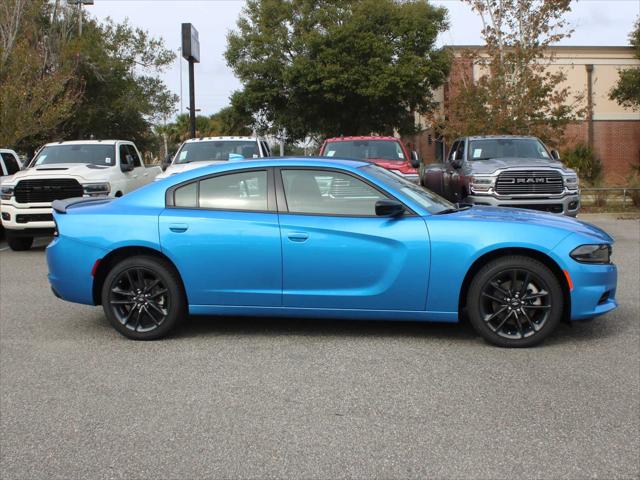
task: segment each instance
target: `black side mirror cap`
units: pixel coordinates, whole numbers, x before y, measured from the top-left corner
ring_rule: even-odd
[[[134,170],[134,166],[133,163],[130,163],[126,161],[122,161],[121,159],[121,163],[120,167],[122,172],[129,172]]]
[[[417,152],[415,151],[411,151],[410,162],[410,166],[411,164],[412,168],[417,169],[420,167],[420,158]]]
[[[459,159],[455,159],[451,161],[452,166],[456,169],[460,169],[462,166],[462,160]]]
[[[552,158],[558,161],[560,160],[560,156],[559,152],[555,149],[552,149],[550,153],[551,153]]]
[[[375,212],[377,216],[386,217],[396,217],[404,214],[405,208],[403,204],[395,200],[387,199],[378,200],[375,205]]]
[[[173,155],[171,154],[167,154],[163,160],[161,166],[161,167],[163,171],[167,169],[171,164],[172,163]]]

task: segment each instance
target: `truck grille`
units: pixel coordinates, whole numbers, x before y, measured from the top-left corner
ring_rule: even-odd
[[[562,193],[564,188],[562,175],[556,171],[550,170],[528,170],[526,171],[509,171],[501,173],[497,178],[495,190],[497,194],[504,195],[558,194]]]
[[[76,197],[82,197],[84,192],[82,187],[75,179],[53,179],[21,180],[16,186],[14,192],[17,203],[35,203],[44,202],[49,203],[55,200],[59,200]]]

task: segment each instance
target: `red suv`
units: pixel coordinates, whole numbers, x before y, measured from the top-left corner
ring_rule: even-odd
[[[320,157],[352,158],[369,161],[394,172],[415,183],[419,183],[419,175],[417,169],[420,163],[418,154],[414,151],[409,152],[400,139],[393,137],[371,136],[356,136],[352,137],[339,137],[326,139],[320,150]]]

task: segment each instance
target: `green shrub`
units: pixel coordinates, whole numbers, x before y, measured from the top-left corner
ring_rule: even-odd
[[[586,144],[580,143],[573,148],[564,152],[563,159],[564,164],[568,167],[576,170],[581,181],[593,186],[598,185],[602,178],[602,164],[599,158],[597,158],[593,150]]]

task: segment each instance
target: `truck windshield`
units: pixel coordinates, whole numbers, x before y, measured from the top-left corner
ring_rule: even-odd
[[[456,211],[458,207],[434,193],[405,179],[399,175],[377,165],[367,165],[360,168],[365,172],[382,181],[387,185],[399,191],[417,203],[430,213],[435,214],[443,212],[447,213],[451,211]]]
[[[377,159],[382,160],[401,161],[403,162],[407,160],[403,150],[399,142],[394,140],[354,140],[346,141],[333,141],[327,143],[322,156],[327,157],[340,157],[353,158],[361,160]]]
[[[70,163],[89,164],[107,166],[111,166],[115,165],[115,146],[112,144],[63,144],[57,145],[45,146],[34,159],[30,166],[38,166],[42,165]]]
[[[549,160],[550,156],[544,145],[538,139],[528,138],[498,138],[496,139],[481,139],[469,141],[469,153],[468,158],[473,161],[507,158],[519,159],[523,158],[544,159]]]
[[[177,153],[174,163],[180,164],[203,161],[227,161],[230,153],[239,154],[246,158],[258,158],[259,154],[257,141],[253,140],[238,141],[234,140],[225,140],[223,141],[200,141],[185,143]]]

